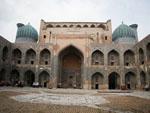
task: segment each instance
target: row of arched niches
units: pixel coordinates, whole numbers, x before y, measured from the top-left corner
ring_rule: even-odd
[[[51,65],[51,61],[52,55],[50,50],[46,48],[40,51],[40,53],[38,57],[39,60],[37,62],[37,54],[35,50],[30,48],[24,53],[22,52],[21,49],[17,48],[16,48],[11,51],[11,60],[12,64],[17,65],[28,64],[32,65],[36,64],[43,65]],[[149,42],[146,46],[145,44],[146,52],[145,49],[141,48],[138,48],[138,53],[135,54],[135,52],[133,50],[129,49],[124,52],[123,56],[124,62],[124,66],[129,67],[127,66],[132,66],[137,65],[137,62],[135,58],[136,54],[138,57],[138,65],[145,65],[146,63],[150,63],[150,44]],[[91,53],[91,66],[94,65],[98,66],[101,65],[101,66],[104,65],[104,56],[107,56],[107,60],[108,66],[115,66],[120,65],[120,56],[119,52],[116,51],[118,50],[113,49],[109,51],[107,55],[103,55],[106,54],[99,50],[96,50]],[[99,87],[100,84],[103,84],[103,81],[104,75],[98,72],[94,72],[96,73],[92,75],[91,80],[91,87],[95,89]],[[26,85],[30,85],[33,80],[34,82],[35,77],[35,73],[33,71],[29,70],[27,70],[24,74],[25,83]],[[125,83],[128,84],[129,79],[131,82],[131,88],[135,88],[136,74],[133,72],[129,72],[125,74]],[[110,85],[109,86],[110,90],[111,89],[119,87],[120,82],[116,82],[116,85],[113,86],[111,83],[111,79],[114,78],[116,78],[116,81],[120,81],[120,76],[118,73],[114,72],[111,76],[111,73],[108,79]],[[1,60],[4,64],[9,58],[9,54],[10,52],[7,46],[6,46],[1,49]],[[39,83],[45,86],[45,84],[43,81],[42,83],[43,79],[49,80],[50,74],[46,71],[44,71],[39,74]],[[140,73],[140,80],[142,85],[145,85],[146,83],[146,75],[143,69]],[[15,79],[18,79],[19,73],[20,72],[16,69],[15,69],[11,71],[10,78],[15,77]],[[4,68],[3,67],[0,71],[0,81],[6,80],[5,79],[6,69]],[[24,54],[24,61],[22,60],[23,54]],[[30,78],[26,77],[26,75],[30,75]],[[30,79],[32,80],[27,80],[25,79]],[[116,77],[112,77],[113,76],[114,76]]]
[[[107,80],[108,78],[108,88],[111,89],[120,89],[121,87],[121,77],[117,72],[113,72],[109,74]],[[98,71],[91,76],[91,89],[99,89],[103,88],[101,87],[104,83],[104,75]],[[130,71],[130,72],[125,73],[125,85],[126,85],[128,89],[136,89],[137,87],[137,75],[133,72]],[[48,72],[44,70],[38,74],[38,80],[39,84],[43,87],[47,87],[50,79],[51,81],[52,79],[52,78]],[[24,84],[27,86],[32,86],[32,85],[35,80],[35,75],[34,71],[30,70],[26,70],[24,73],[23,78]],[[12,85],[13,86],[14,86],[16,82],[20,80],[20,74],[19,70],[15,69],[13,69],[10,74],[10,75],[9,79]],[[147,84],[146,81],[146,73],[143,71],[141,71],[140,74],[140,87],[143,88]],[[5,81],[6,79],[6,71],[5,69],[1,69],[0,74],[0,81]]]
[[[49,24],[45,26],[47,27],[45,28],[55,28],[53,27],[58,28],[103,28],[101,29],[106,30],[109,28],[104,24],[100,24],[94,25],[96,24],[87,25],[89,24],[82,25],[76,24],[78,25],[69,24],[71,25],[65,25],[67,24],[61,25],[55,25]]]
[[[25,59],[24,63],[20,61],[22,61],[22,51],[18,48],[16,48],[12,50],[12,56],[11,58],[12,64],[25,64],[23,63],[28,64],[32,64],[30,65],[37,63],[35,64],[48,65],[50,64],[51,56],[51,51],[46,48],[40,51],[39,62],[38,64],[36,61],[36,51],[34,49],[30,49],[26,50],[25,55]],[[91,57],[91,65],[104,65],[104,54],[103,52],[99,50],[96,50],[92,52]],[[111,66],[115,66],[120,64],[120,56],[119,52],[118,52],[114,49],[110,50],[107,55],[108,57],[108,65]],[[123,57],[124,55],[124,65],[127,66],[131,66],[135,65],[136,60],[135,59],[135,52],[133,50],[129,49],[125,51]],[[141,48],[139,48],[138,54],[139,58],[138,60],[140,65],[145,63],[145,55],[144,55],[145,53],[147,57],[147,61],[150,61],[150,43],[148,43],[146,47],[146,53],[143,52],[145,51]],[[9,56],[9,51],[7,46],[5,46],[2,51],[2,58],[1,58],[3,62],[7,61],[7,60]]]

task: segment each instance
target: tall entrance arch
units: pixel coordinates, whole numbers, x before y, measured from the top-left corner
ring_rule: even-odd
[[[80,50],[79,50],[73,46],[70,46],[66,48],[60,52],[59,57],[59,72],[58,83],[58,87],[65,88],[82,88],[82,77],[81,77],[83,62],[83,55]]]

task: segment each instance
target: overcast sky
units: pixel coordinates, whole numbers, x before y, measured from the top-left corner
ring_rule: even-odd
[[[40,24],[40,20],[43,19],[46,21],[77,21],[100,22],[104,22],[111,18],[112,23],[112,26],[113,30],[123,22],[128,25],[133,24],[138,24],[138,30],[139,40],[140,40],[150,33],[150,0],[0,0],[0,35],[1,35],[10,41],[13,42],[15,41],[16,33],[17,29],[16,24],[21,22],[22,23],[27,24],[29,21],[31,25],[32,25],[39,31]]]

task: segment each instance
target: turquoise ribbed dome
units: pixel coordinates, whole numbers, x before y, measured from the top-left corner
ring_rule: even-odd
[[[31,39],[35,41],[39,40],[38,39],[38,33],[34,27],[33,27],[29,24],[25,25],[20,23],[16,25],[18,26],[18,28],[16,36],[16,40],[18,38],[22,38]]]
[[[120,26],[115,29],[112,36],[112,40],[114,41],[120,38],[131,38],[135,39],[137,36],[135,30],[129,26],[122,23]]]

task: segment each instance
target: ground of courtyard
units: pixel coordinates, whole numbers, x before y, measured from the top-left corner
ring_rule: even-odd
[[[56,89],[36,88],[32,88],[26,87],[22,88],[8,87],[0,87],[0,113],[150,113],[150,92],[142,91],[122,91],[124,92],[117,90],[107,90],[103,91],[95,90],[71,89]]]

